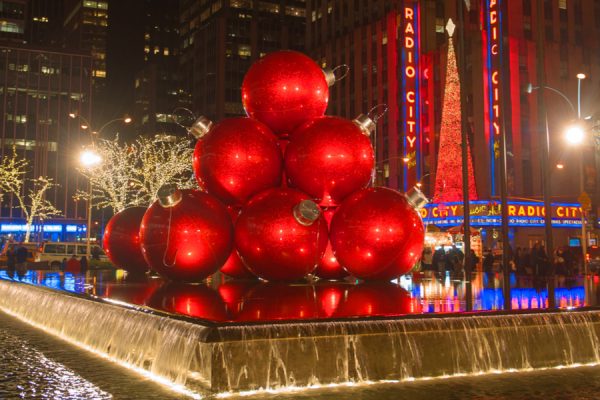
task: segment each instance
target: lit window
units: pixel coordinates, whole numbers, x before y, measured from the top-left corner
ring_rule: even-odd
[[[140,80],[139,78],[135,80],[135,88],[138,88],[140,85]]]
[[[251,55],[251,49],[249,45],[239,45],[238,48],[238,55],[243,58],[250,57]]]
[[[59,69],[45,66],[42,66],[41,68],[41,72],[44,74],[48,74],[48,75],[52,74],[56,74],[59,73]]]
[[[288,15],[293,16],[304,17],[305,15],[305,9],[297,7],[295,7],[287,6],[285,9],[285,14]]]
[[[12,22],[4,21],[0,21],[0,31],[2,32],[15,33],[24,33],[24,31],[23,27],[16,23]]]
[[[436,33],[443,33],[445,32],[445,28],[444,19],[442,18],[436,18]]]
[[[38,22],[47,22],[49,21],[47,17],[43,16],[39,17],[35,16],[37,17],[33,17],[33,21]]]
[[[105,78],[106,76],[106,71],[102,70],[94,70],[93,72],[93,76],[96,77],[101,78]]]
[[[169,56],[169,50],[168,48],[164,48],[163,51],[163,55],[165,56]]]
[[[144,51],[145,53],[149,53],[150,51],[150,49],[148,45],[144,46]]]
[[[149,33],[145,33],[144,35],[144,39],[146,40],[150,40],[150,35]]]
[[[27,122],[27,116],[25,115],[15,115],[14,118],[15,123],[18,123],[23,124]]]
[[[259,4],[259,10],[276,14],[279,13],[279,5],[277,4],[270,3],[261,1]]]
[[[234,8],[245,8],[250,9],[253,7],[252,0],[231,0],[230,2],[230,6]]]
[[[157,54],[161,51],[160,50],[159,46],[155,46],[154,49],[153,54]]]
[[[567,7],[567,0],[559,0],[559,9],[565,9],[566,11]]]

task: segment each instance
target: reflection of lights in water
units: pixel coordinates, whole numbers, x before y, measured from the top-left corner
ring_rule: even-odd
[[[75,346],[92,353],[106,360],[133,371],[147,378],[164,386],[173,391],[190,397],[194,399],[202,399],[201,395],[193,391],[182,385],[177,384],[164,377],[154,374],[146,370],[109,356],[75,340],[66,337],[61,333],[47,327],[38,324],[25,318],[18,314],[14,313],[10,310],[0,307],[0,310],[18,319],[59,339],[67,342]]]

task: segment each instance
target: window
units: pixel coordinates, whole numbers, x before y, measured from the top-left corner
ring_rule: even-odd
[[[25,32],[23,26],[13,22],[4,21],[0,21],[0,31],[3,32],[13,33],[17,33],[21,34]]]
[[[567,8],[567,0],[559,0],[558,3],[559,10],[560,9],[566,10]]]
[[[251,55],[251,49],[249,45],[239,45],[238,48],[238,55],[243,58],[250,57]]]
[[[279,12],[279,6],[280,5],[262,1],[259,4],[259,10],[261,11],[278,14]]]
[[[106,71],[102,70],[94,70],[93,72],[93,76],[96,77],[101,78],[105,78],[106,76]]]

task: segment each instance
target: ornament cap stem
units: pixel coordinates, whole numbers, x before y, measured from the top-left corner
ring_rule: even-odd
[[[424,207],[429,202],[427,198],[417,187],[412,187],[406,194],[407,201],[416,209],[418,210]]]
[[[313,224],[321,215],[321,211],[318,205],[314,202],[310,200],[303,200],[293,207],[293,215],[297,222],[304,226],[309,226]]]
[[[352,121],[360,128],[362,132],[365,136],[369,136],[374,132],[376,128],[376,124],[375,123],[371,118],[364,114],[361,114]]]
[[[328,86],[329,87],[333,86],[336,81],[336,78],[332,68],[324,68],[323,71],[324,76]]]
[[[175,184],[166,184],[159,189],[157,194],[159,203],[163,208],[168,208],[173,207],[179,203],[182,199],[182,193]]]
[[[188,131],[197,139],[201,138],[208,133],[214,124],[210,119],[204,116],[199,116]]]

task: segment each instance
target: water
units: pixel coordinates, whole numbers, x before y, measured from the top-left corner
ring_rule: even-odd
[[[196,393],[210,391],[225,392],[264,388],[276,390],[333,383],[341,385],[374,381],[403,381],[422,378],[536,369],[562,365],[600,363],[600,312],[594,311],[460,317],[464,307],[464,283],[449,276],[416,275],[396,283],[357,284],[353,282],[285,285],[238,281],[192,285],[168,284],[159,279],[145,278],[139,282],[124,279],[120,272],[94,273],[83,276],[30,270],[21,280],[43,288],[8,281],[6,274],[0,276],[0,308],[50,332],[73,341],[93,352],[101,354],[151,377],[164,380]],[[526,278],[513,277],[511,299],[512,308],[525,310],[548,307],[546,285]],[[475,310],[496,310],[504,304],[499,288],[500,276],[476,275],[473,281]],[[584,305],[584,292],[579,280],[567,280],[555,291],[561,307],[569,308]],[[434,313],[432,318],[387,318]],[[194,319],[172,318],[166,312]],[[87,296],[65,294],[64,290]]]

